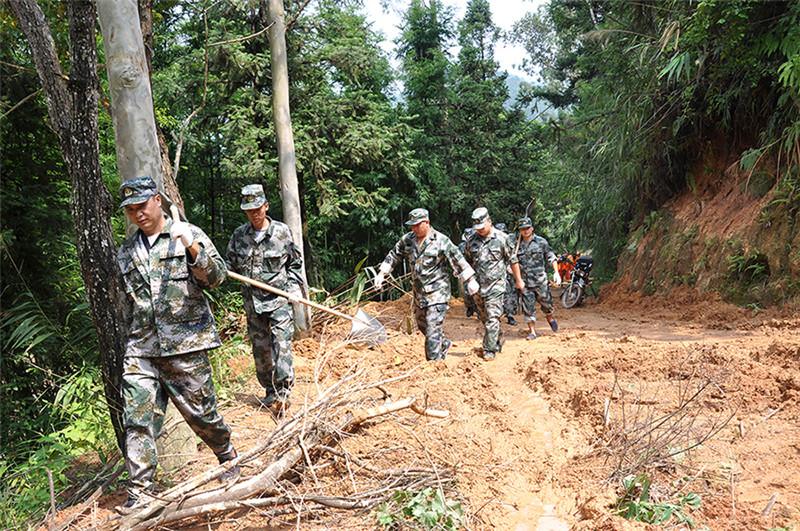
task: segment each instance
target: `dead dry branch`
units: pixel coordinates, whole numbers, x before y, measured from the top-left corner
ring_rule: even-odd
[[[453,472],[445,464],[433,462],[430,456],[424,456],[430,467],[420,465],[409,450],[407,459],[388,467],[385,459],[352,455],[346,444],[363,430],[406,411],[438,419],[448,417],[447,411],[427,407],[426,399],[419,404],[414,396],[390,401],[383,387],[407,378],[412,372],[371,382],[365,369],[353,368],[345,376],[326,387],[320,376],[324,371],[317,367],[315,380],[316,400],[310,400],[292,417],[281,419],[276,428],[266,439],[234,460],[206,471],[157,494],[133,514],[112,517],[97,527],[106,529],[145,530],[167,525],[172,527],[213,518],[218,519],[232,512],[259,511],[260,515],[278,517],[291,514],[297,522],[304,516],[318,520],[331,511],[361,511],[368,510],[389,499],[397,490],[414,491],[429,487],[444,489],[453,483]],[[243,474],[236,482],[222,485],[215,481],[223,472],[236,465],[242,466]],[[325,363],[327,358],[321,354],[317,363]]]
[[[694,365],[690,373],[671,383],[665,388],[647,391],[640,383],[633,392],[626,389],[615,376],[610,397],[606,401],[604,413],[604,433],[594,445],[594,452],[600,453],[613,466],[608,481],[619,481],[625,477],[642,473],[650,473],[656,469],[668,471],[676,467],[676,457],[698,447],[719,433],[735,415],[735,411],[729,411],[724,408],[711,406],[722,385],[699,365]]]

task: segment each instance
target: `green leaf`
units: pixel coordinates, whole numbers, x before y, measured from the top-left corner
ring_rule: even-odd
[[[687,493],[683,498],[683,504],[687,505],[693,509],[698,509],[701,504],[701,498],[698,494],[694,493]]]

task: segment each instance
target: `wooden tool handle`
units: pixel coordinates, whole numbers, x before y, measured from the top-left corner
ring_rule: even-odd
[[[264,283],[236,273],[229,270],[227,275],[231,278],[286,298],[292,301],[295,301],[328,313],[354,322],[356,318],[339,311],[320,304],[299,296],[294,295],[287,292]]]

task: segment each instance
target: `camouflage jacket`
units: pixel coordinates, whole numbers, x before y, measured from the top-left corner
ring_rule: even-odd
[[[431,227],[428,237],[419,246],[414,232],[407,232],[396,244],[383,261],[392,269],[404,259],[412,273],[413,290],[415,300],[419,307],[425,307],[435,304],[448,303],[451,295],[451,288],[449,279],[444,264],[449,263],[455,274],[460,275],[469,267],[461,252],[449,238]]]
[[[493,228],[490,234],[485,239],[475,232],[468,237],[465,246],[465,257],[475,270],[480,288],[480,295],[484,298],[504,295],[506,288],[506,273],[509,266],[518,261],[510,245],[511,239],[503,232]]]
[[[470,235],[474,234],[474,229],[470,228],[466,228],[462,233],[461,240],[458,246],[459,251],[463,254],[465,251],[466,246],[466,242]]]
[[[556,260],[556,257],[547,240],[539,235],[534,234],[531,239],[527,242],[518,235],[513,238],[512,245],[516,249],[518,237],[520,240],[517,255],[520,264],[521,274],[526,287],[533,287],[547,282],[546,265]]]
[[[213,317],[203,289],[217,287],[226,277],[225,264],[213,244],[204,232],[196,226],[190,225],[194,237],[201,249],[193,264],[180,239],[172,240],[169,233],[173,221],[166,218],[164,227],[148,252],[143,242],[143,233],[139,230],[124,241],[118,252],[117,263],[122,273],[127,299],[132,308],[126,347],[126,356],[139,357],[161,357],[214,348],[221,344],[217,334]]]
[[[297,247],[293,242],[289,228],[286,224],[268,218],[270,222],[263,239],[259,242],[255,241],[256,232],[249,222],[238,227],[234,232],[227,247],[226,258],[227,267],[232,271],[285,291],[302,294],[302,257]],[[241,289],[246,311],[258,313],[272,312],[281,306],[288,303],[288,299],[242,283]]]

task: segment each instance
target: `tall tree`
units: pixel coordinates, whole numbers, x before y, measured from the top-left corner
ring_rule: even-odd
[[[143,25],[151,40],[149,4],[144,4],[140,24],[131,24],[131,20],[140,19],[139,6],[136,0],[98,0],[97,5],[106,56],[106,66],[111,96],[111,111],[116,141],[117,165],[121,181],[145,175],[151,176],[169,199],[161,204],[174,203],[180,208],[181,201],[177,186],[172,177],[166,142],[157,132],[150,81],[149,57],[146,53],[142,30]],[[193,433],[174,407],[167,410],[167,420],[178,421],[177,428],[169,433],[169,440],[158,442],[169,447],[170,452],[161,452],[175,457],[164,462],[164,466],[175,469],[185,464],[196,450]]]
[[[420,166],[414,178],[417,200],[433,211],[451,212],[451,189],[455,186],[454,177],[447,153],[451,144],[450,125],[450,112],[453,101],[453,94],[448,81],[451,65],[447,50],[453,37],[452,12],[438,0],[412,0],[404,16],[401,36],[398,41],[398,54],[402,63],[402,75],[406,108],[411,122],[418,130],[414,137],[414,149],[425,163]]]
[[[303,226],[301,214],[301,204],[298,187],[295,148],[290,113],[289,84],[283,0],[268,0],[268,8],[270,29],[269,34],[272,70],[273,108],[278,151],[280,184],[284,218],[291,232],[295,244],[303,255]],[[310,326],[310,312],[307,306],[294,302],[296,326],[302,331],[307,331]],[[303,284],[307,285],[305,261],[301,273]]]
[[[459,180],[459,186],[452,191],[453,208],[466,218],[470,209],[481,204],[489,208],[496,221],[510,222],[521,215],[535,190],[536,182],[536,162],[539,156],[536,129],[529,124],[520,108],[507,108],[508,91],[505,72],[500,71],[494,56],[494,50],[499,37],[499,30],[493,22],[488,0],[470,0],[458,28],[459,53],[451,78],[454,95],[450,131],[452,141],[448,154],[453,173]]]
[[[116,263],[110,216],[113,206],[111,197],[102,180],[99,159],[98,130],[98,87],[95,33],[95,3],[89,0],[75,0],[67,4],[70,33],[70,74],[68,81],[61,68],[50,28],[36,0],[8,0],[10,5],[29,44],[39,78],[47,96],[49,118],[58,137],[72,185],[72,211],[81,271],[97,334],[106,396],[118,444],[124,450],[124,432],[121,421],[122,405],[120,385],[128,314],[119,271]]]

